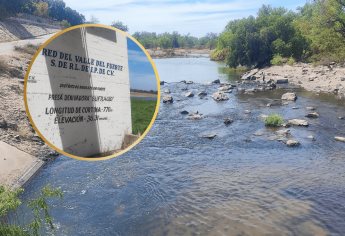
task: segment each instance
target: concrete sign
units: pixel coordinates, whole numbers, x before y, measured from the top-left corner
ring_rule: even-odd
[[[26,103],[29,115],[36,129],[46,141],[60,151],[79,157],[99,156],[103,153],[111,152],[121,149],[125,135],[132,132],[131,116],[130,87],[128,64],[127,37],[122,33],[111,29],[99,27],[79,27],[62,33],[43,46],[34,60],[26,82]]]

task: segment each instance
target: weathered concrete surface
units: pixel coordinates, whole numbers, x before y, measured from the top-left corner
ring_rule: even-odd
[[[0,185],[12,187],[18,187],[22,186],[36,173],[38,169],[43,166],[44,162],[41,160],[10,145],[4,142],[0,141],[0,151],[1,155],[0,160]]]

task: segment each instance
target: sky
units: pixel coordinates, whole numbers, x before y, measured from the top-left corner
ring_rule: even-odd
[[[128,58],[129,68],[130,84],[130,88],[133,89],[148,90],[152,90],[157,91],[156,78],[152,66],[147,57],[140,47],[133,41],[127,37]]]
[[[161,33],[177,31],[182,34],[190,34],[194,36],[200,37],[209,32],[220,33],[224,28],[228,21],[235,19],[246,17],[250,15],[255,15],[258,9],[264,4],[268,4],[275,7],[282,6],[288,9],[295,10],[299,6],[304,5],[307,0],[287,0],[283,1],[275,0],[145,0],[99,0],[95,1],[75,0],[64,0],[66,5],[85,15],[88,21],[91,16],[95,16],[103,24],[109,24],[113,21],[121,21],[129,27],[129,33],[133,33],[137,31],[145,31]]]

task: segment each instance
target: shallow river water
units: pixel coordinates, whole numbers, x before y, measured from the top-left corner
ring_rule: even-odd
[[[345,235],[345,143],[334,142],[334,136],[345,136],[345,121],[337,118],[345,115],[344,101],[339,101],[328,95],[316,95],[300,89],[295,89],[299,99],[294,103],[267,107],[266,104],[280,98],[281,94],[292,89],[281,89],[249,95],[231,93],[227,102],[216,103],[210,96],[219,86],[204,84],[218,78],[224,81],[237,79],[237,75],[227,75],[220,72],[221,65],[204,58],[185,58],[181,59],[160,59],[155,61],[162,80],[172,82],[162,86],[162,91],[169,87],[175,100],[173,104],[161,104],[159,115],[152,129],[142,142],[126,154],[112,160],[89,163],[61,157],[49,164],[27,185],[23,201],[31,198],[46,184],[63,188],[64,199],[51,201],[51,213],[55,220],[56,235]],[[279,112],[285,119],[294,118],[308,119],[310,127],[290,127],[291,135],[302,143],[299,147],[291,148],[276,140],[270,140],[275,130],[266,129],[259,115]],[[204,117],[201,121],[190,120],[179,112],[183,110],[202,113]],[[315,106],[320,116],[317,120],[305,118],[306,106]],[[206,90],[209,95],[203,99],[199,97],[185,98],[186,89],[196,92]],[[206,132],[216,133],[216,137],[211,140],[199,137]],[[230,117],[235,121],[229,126],[223,125],[224,117]],[[190,84],[174,83],[183,79],[201,83]],[[315,136],[315,141],[308,139],[309,134]],[[28,216],[25,209],[20,209]]]

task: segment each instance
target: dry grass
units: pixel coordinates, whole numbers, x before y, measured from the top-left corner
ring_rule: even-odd
[[[10,67],[6,61],[4,59],[0,58],[0,75],[3,75],[8,73],[10,69]]]
[[[33,55],[37,50],[39,46],[37,45],[35,45],[30,43],[28,44],[27,44],[23,46],[16,46],[13,48],[17,51],[31,55]]]

